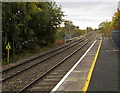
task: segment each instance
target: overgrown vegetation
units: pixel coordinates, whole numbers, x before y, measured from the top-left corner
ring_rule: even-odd
[[[5,47],[9,41],[11,45],[11,49],[10,51],[11,57],[15,56],[12,54],[17,54],[17,55],[22,53],[25,51],[30,51],[35,49],[36,47],[36,45],[41,47],[50,46],[54,44],[56,37],[57,30],[63,20],[62,21],[63,13],[60,7],[59,8],[55,2],[3,2],[2,5],[2,43],[2,53],[3,59],[6,58],[6,51]]]
[[[54,2],[3,2],[2,5],[2,48],[2,52],[3,64],[7,64],[6,61],[7,53],[6,46],[8,43],[9,42],[11,46],[10,53],[10,62],[16,61],[22,58],[32,55],[36,53],[42,52],[52,47],[54,47],[54,44],[64,44],[65,36],[79,37],[81,35],[85,33],[86,32],[82,30],[75,26],[71,21],[67,20],[63,20],[62,18],[64,15],[62,11],[61,12],[61,7],[57,6],[58,5]],[[62,27],[61,28],[61,23],[64,23],[64,26]]]
[[[114,31],[120,31],[120,10],[118,10],[118,11],[114,13],[114,15],[111,22],[110,20],[109,22],[107,21],[100,23],[99,27],[99,31],[100,29],[103,34],[104,32],[104,36],[108,37],[112,37],[111,36],[112,31],[116,30]]]
[[[63,33],[66,35],[72,35],[73,37],[77,37],[83,34],[84,34],[85,31],[84,31],[80,29],[79,28],[79,27],[74,25],[72,21],[66,20],[64,23],[64,27],[60,29],[65,32]]]

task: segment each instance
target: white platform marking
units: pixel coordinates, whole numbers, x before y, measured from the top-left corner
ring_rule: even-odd
[[[96,39],[91,46],[89,48],[78,61],[69,71],[61,80],[51,91],[50,93],[54,93],[56,90],[57,92],[57,90],[65,80],[76,67],[82,60],[90,50],[94,45],[97,41]]]

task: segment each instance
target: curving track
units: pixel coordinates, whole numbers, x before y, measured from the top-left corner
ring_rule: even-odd
[[[41,80],[41,78],[46,77],[46,75],[51,73],[51,71],[54,72],[54,71],[54,69],[57,74],[59,73],[59,75],[57,75],[50,76],[51,79],[54,76],[56,76],[56,82],[63,77],[68,70],[68,69],[64,71],[63,70],[55,70],[56,69],[55,68],[57,69],[59,66],[64,67],[64,65],[62,66],[60,65],[65,64],[68,62],[64,62],[69,59],[71,56],[75,56],[72,54],[75,54],[83,47],[89,43],[92,39],[92,37],[90,37],[94,34],[90,33],[92,34],[88,34],[86,37],[63,46],[59,48],[53,50],[43,55],[42,55],[38,58],[33,59],[28,62],[28,61],[24,63],[14,67],[7,70],[3,71],[3,77],[4,79],[2,80],[3,86],[3,91],[21,91],[21,92],[25,90],[25,89],[30,90],[33,88],[29,89],[29,86],[33,85],[37,82],[35,81]],[[76,63],[72,62],[70,67],[70,63],[66,68],[67,68],[71,69],[69,68],[74,64]],[[45,83],[42,81],[44,83],[40,83],[43,87]],[[52,83],[51,87],[53,87],[55,85]],[[60,72],[64,73],[61,75]],[[61,71],[59,72],[56,72],[57,71]],[[49,82],[49,79],[45,79],[48,80]],[[50,89],[49,87],[48,92]],[[44,90],[43,88],[44,92],[46,89]]]
[[[87,37],[83,38],[77,41],[75,41],[71,43],[58,48],[53,50],[41,55],[38,57],[25,62],[10,68],[3,71],[2,72],[3,76],[3,80],[1,81],[5,81],[10,78],[14,76],[23,72],[24,71],[33,67],[46,60],[47,60],[52,57],[55,56],[55,55],[65,51],[66,50],[76,45],[80,42],[82,42],[87,39],[85,38]]]

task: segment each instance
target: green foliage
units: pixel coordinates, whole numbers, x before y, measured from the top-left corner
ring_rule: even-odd
[[[110,37],[113,30],[120,31],[120,10],[116,11],[118,12],[115,12],[111,22],[106,21],[101,23],[100,22],[99,29],[99,31],[100,29],[103,34],[104,32],[104,36]]]
[[[78,37],[84,33],[84,32],[77,28],[74,30],[74,36],[77,37]]]
[[[56,36],[56,40],[64,40],[65,30],[64,32],[63,28],[59,27],[61,28],[58,28]]]
[[[33,43],[37,43],[40,45],[38,46],[43,46],[51,44],[54,44],[55,38],[57,31],[56,31],[59,26],[63,20],[62,19],[63,15],[64,17],[62,10],[61,12],[61,8],[57,6],[55,2],[3,2],[2,5],[2,23],[3,27],[2,28],[2,32],[3,52],[3,57],[6,56],[6,52],[5,47],[8,41],[11,45],[12,46],[11,48],[12,54],[14,54],[13,52],[18,53],[22,52],[24,49],[30,51],[28,50],[34,49],[33,44]]]
[[[113,25],[112,27],[111,22],[106,21],[101,23],[100,22],[99,29],[100,29],[103,34],[104,32],[104,36],[110,37],[111,35],[112,29],[113,31]]]
[[[114,30],[119,31],[120,31],[120,10],[116,11],[118,12],[115,12],[112,20],[112,24],[114,28]]]
[[[34,15],[32,20],[31,21],[32,24],[30,24],[31,29],[32,29],[36,30],[33,32],[35,32],[35,36],[38,37],[40,45],[41,44],[45,44],[54,43],[55,40],[56,30],[59,26],[60,23],[61,25],[62,20],[63,12],[61,12],[61,8],[56,6],[56,4],[54,3],[46,2],[48,3],[41,2],[43,3],[39,3],[38,6],[39,7],[44,11],[40,12],[39,12]]]
[[[64,27],[60,27],[57,32],[57,39],[64,39],[64,36],[67,35],[73,35],[74,37],[78,37],[86,32],[84,30],[83,32],[80,28],[79,30],[79,27],[74,25],[72,21],[66,20],[64,22]]]
[[[75,25],[73,25],[72,21],[67,20],[65,21],[64,22],[64,28],[63,28],[65,32],[65,34],[73,34],[74,33]]]
[[[120,31],[120,10],[116,11],[118,12],[115,12],[111,22],[106,21],[101,23],[100,22],[99,29],[99,31],[100,29],[103,34],[104,32],[104,36],[110,37],[113,30]]]
[[[87,27],[86,30],[88,31],[92,31],[93,30],[92,27]]]

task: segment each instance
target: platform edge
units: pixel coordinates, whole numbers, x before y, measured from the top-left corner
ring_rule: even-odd
[[[87,78],[82,89],[82,93],[86,93],[87,90],[90,83],[90,82],[94,68],[99,54],[101,48],[102,42],[102,40],[100,40],[100,42],[95,56],[89,71],[87,77]]]

